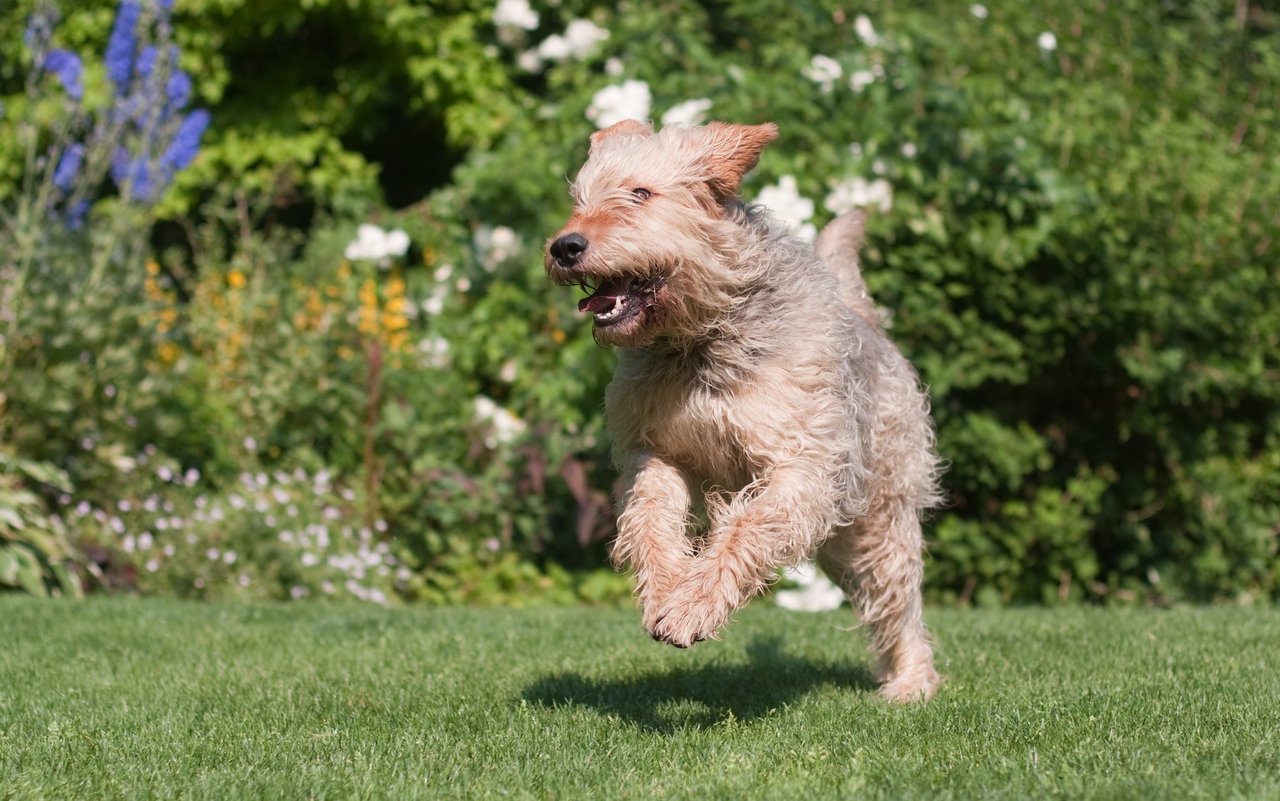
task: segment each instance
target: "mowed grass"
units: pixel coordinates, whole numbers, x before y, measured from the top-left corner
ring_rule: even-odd
[[[848,613],[805,614],[758,606],[744,611],[722,640],[681,652],[648,640],[633,611],[580,609],[512,610],[410,609],[312,605],[209,605],[155,600],[99,599],[76,603],[0,597],[0,799],[465,798],[610,799],[1041,798],[1280,798],[1280,612],[1270,609],[933,611],[930,616],[948,684],[930,705],[892,706],[874,696],[864,647]]]

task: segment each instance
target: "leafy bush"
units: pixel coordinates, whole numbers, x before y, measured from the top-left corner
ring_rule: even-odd
[[[61,520],[49,514],[42,496],[37,491],[41,486],[64,492],[70,488],[65,475],[48,465],[20,459],[0,450],[0,587],[20,589],[32,595],[80,595],[82,589],[79,577],[73,572],[75,552]]]
[[[1280,230],[1277,17],[1259,8],[1226,9],[1215,3],[913,4],[787,3],[769,0],[604,7],[576,0],[536,9],[514,0],[396,5],[188,0],[174,10],[173,37],[196,98],[214,111],[203,154],[121,230],[152,231],[152,255],[103,247],[95,232],[125,206],[110,185],[95,187],[87,235],[56,239],[114,258],[94,292],[76,292],[75,256],[50,254],[28,291],[33,316],[6,333],[0,442],[67,471],[75,499],[110,517],[122,499],[167,498],[193,522],[197,496],[226,507],[242,476],[332,473],[338,527],[320,561],[381,542],[397,561],[375,586],[389,600],[619,599],[626,586],[613,577],[565,572],[600,565],[612,478],[599,411],[613,357],[595,346],[567,296],[542,278],[540,244],[568,215],[564,180],[584,159],[588,134],[617,116],[779,122],[782,132],[744,188],[806,234],[849,206],[873,206],[864,272],[897,340],[931,387],[950,502],[932,521],[929,589],[938,600],[980,603],[1280,597],[1280,296],[1275,239]],[[348,580],[306,567],[259,511],[231,533],[204,520],[156,571],[91,512],[66,525],[128,586],[181,593],[286,595]],[[20,39],[30,2],[0,16],[0,91],[8,108],[0,135],[0,197],[12,205],[32,168],[16,133],[21,119],[57,120],[62,105],[47,80],[34,101],[15,97],[31,70]],[[58,31],[67,52],[102,51],[115,18],[89,0],[76,0]],[[150,445],[175,474],[198,468],[198,485],[178,488],[135,466]],[[106,68],[87,59],[82,78],[87,106],[109,96]],[[205,563],[235,538],[236,570]],[[363,543],[357,533],[379,519],[388,526]]]

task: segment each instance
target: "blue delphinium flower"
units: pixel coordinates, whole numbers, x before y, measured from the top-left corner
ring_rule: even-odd
[[[83,95],[82,72],[82,63],[79,57],[70,51],[63,49],[55,49],[50,51],[45,59],[44,67],[50,72],[55,74],[69,97],[79,101]]]
[[[82,229],[91,203],[86,199],[82,199],[73,204],[67,211],[66,222],[67,227],[73,231],[78,231]]]
[[[75,180],[80,170],[85,154],[85,145],[78,143],[72,143],[63,153],[55,169],[53,180],[55,186],[64,192],[69,192],[73,188]]]
[[[122,0],[117,12],[104,60],[108,76],[119,92],[127,86],[131,75],[137,42],[136,33],[142,14],[142,4],[137,0]]]
[[[151,202],[158,193],[158,188],[153,180],[152,170],[145,153],[135,157],[124,147],[118,147],[113,156],[110,172],[112,179],[124,193],[126,186],[131,199],[144,202]]]
[[[167,175],[171,176],[189,165],[198,153],[200,141],[211,120],[209,112],[199,108],[187,115],[181,123],[170,144],[162,156],[161,163]]]
[[[89,136],[104,136],[103,145],[111,154],[106,169],[123,199],[142,204],[154,203],[181,170],[190,165],[197,155],[201,139],[210,122],[209,111],[199,110],[183,114],[194,92],[192,77],[177,67],[180,53],[170,40],[169,18],[173,0],[120,0],[103,61],[114,94],[111,105]],[[84,225],[91,198],[86,197],[83,184],[96,183],[101,174],[87,176],[88,166],[97,162],[90,154],[93,145],[83,142],[64,142],[49,179],[58,192],[49,210],[74,230]],[[76,53],[50,47],[55,19],[46,12],[31,15],[25,37],[34,59],[34,76],[52,72],[69,97],[79,100],[83,97],[83,65]]]
[[[134,65],[134,70],[139,77],[145,79],[150,77],[155,68],[158,58],[158,51],[156,47],[152,45],[147,45],[138,54],[137,59]]]
[[[39,59],[52,35],[53,29],[57,21],[56,16],[51,8],[45,6],[40,8],[29,17],[23,38],[24,46]],[[40,69],[44,66],[37,61],[36,68]]]
[[[176,67],[169,79],[166,89],[167,100],[171,109],[178,109],[184,106],[190,98],[192,87],[192,83],[188,74]]]

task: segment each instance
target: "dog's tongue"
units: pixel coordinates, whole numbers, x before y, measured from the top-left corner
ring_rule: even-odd
[[[616,303],[616,295],[608,295],[598,292],[588,297],[584,298],[579,301],[578,308],[580,312],[588,312],[592,314],[600,314],[608,311],[615,307]]]
[[[626,286],[625,282],[614,280],[603,282],[594,294],[580,300],[578,306],[579,312],[588,312],[595,315],[610,311],[616,306],[618,298],[626,294]]]

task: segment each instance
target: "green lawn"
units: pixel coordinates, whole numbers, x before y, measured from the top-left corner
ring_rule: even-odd
[[[780,798],[1280,798],[1280,612],[1268,609],[934,611],[930,616],[948,683],[930,705],[895,707],[876,699],[867,671],[867,655],[848,612],[812,615],[762,607],[746,610],[724,639],[681,652],[649,641],[633,612],[616,610],[400,610],[324,605],[237,606],[123,599],[52,603],[5,596],[0,599],[0,799],[233,798]]]

